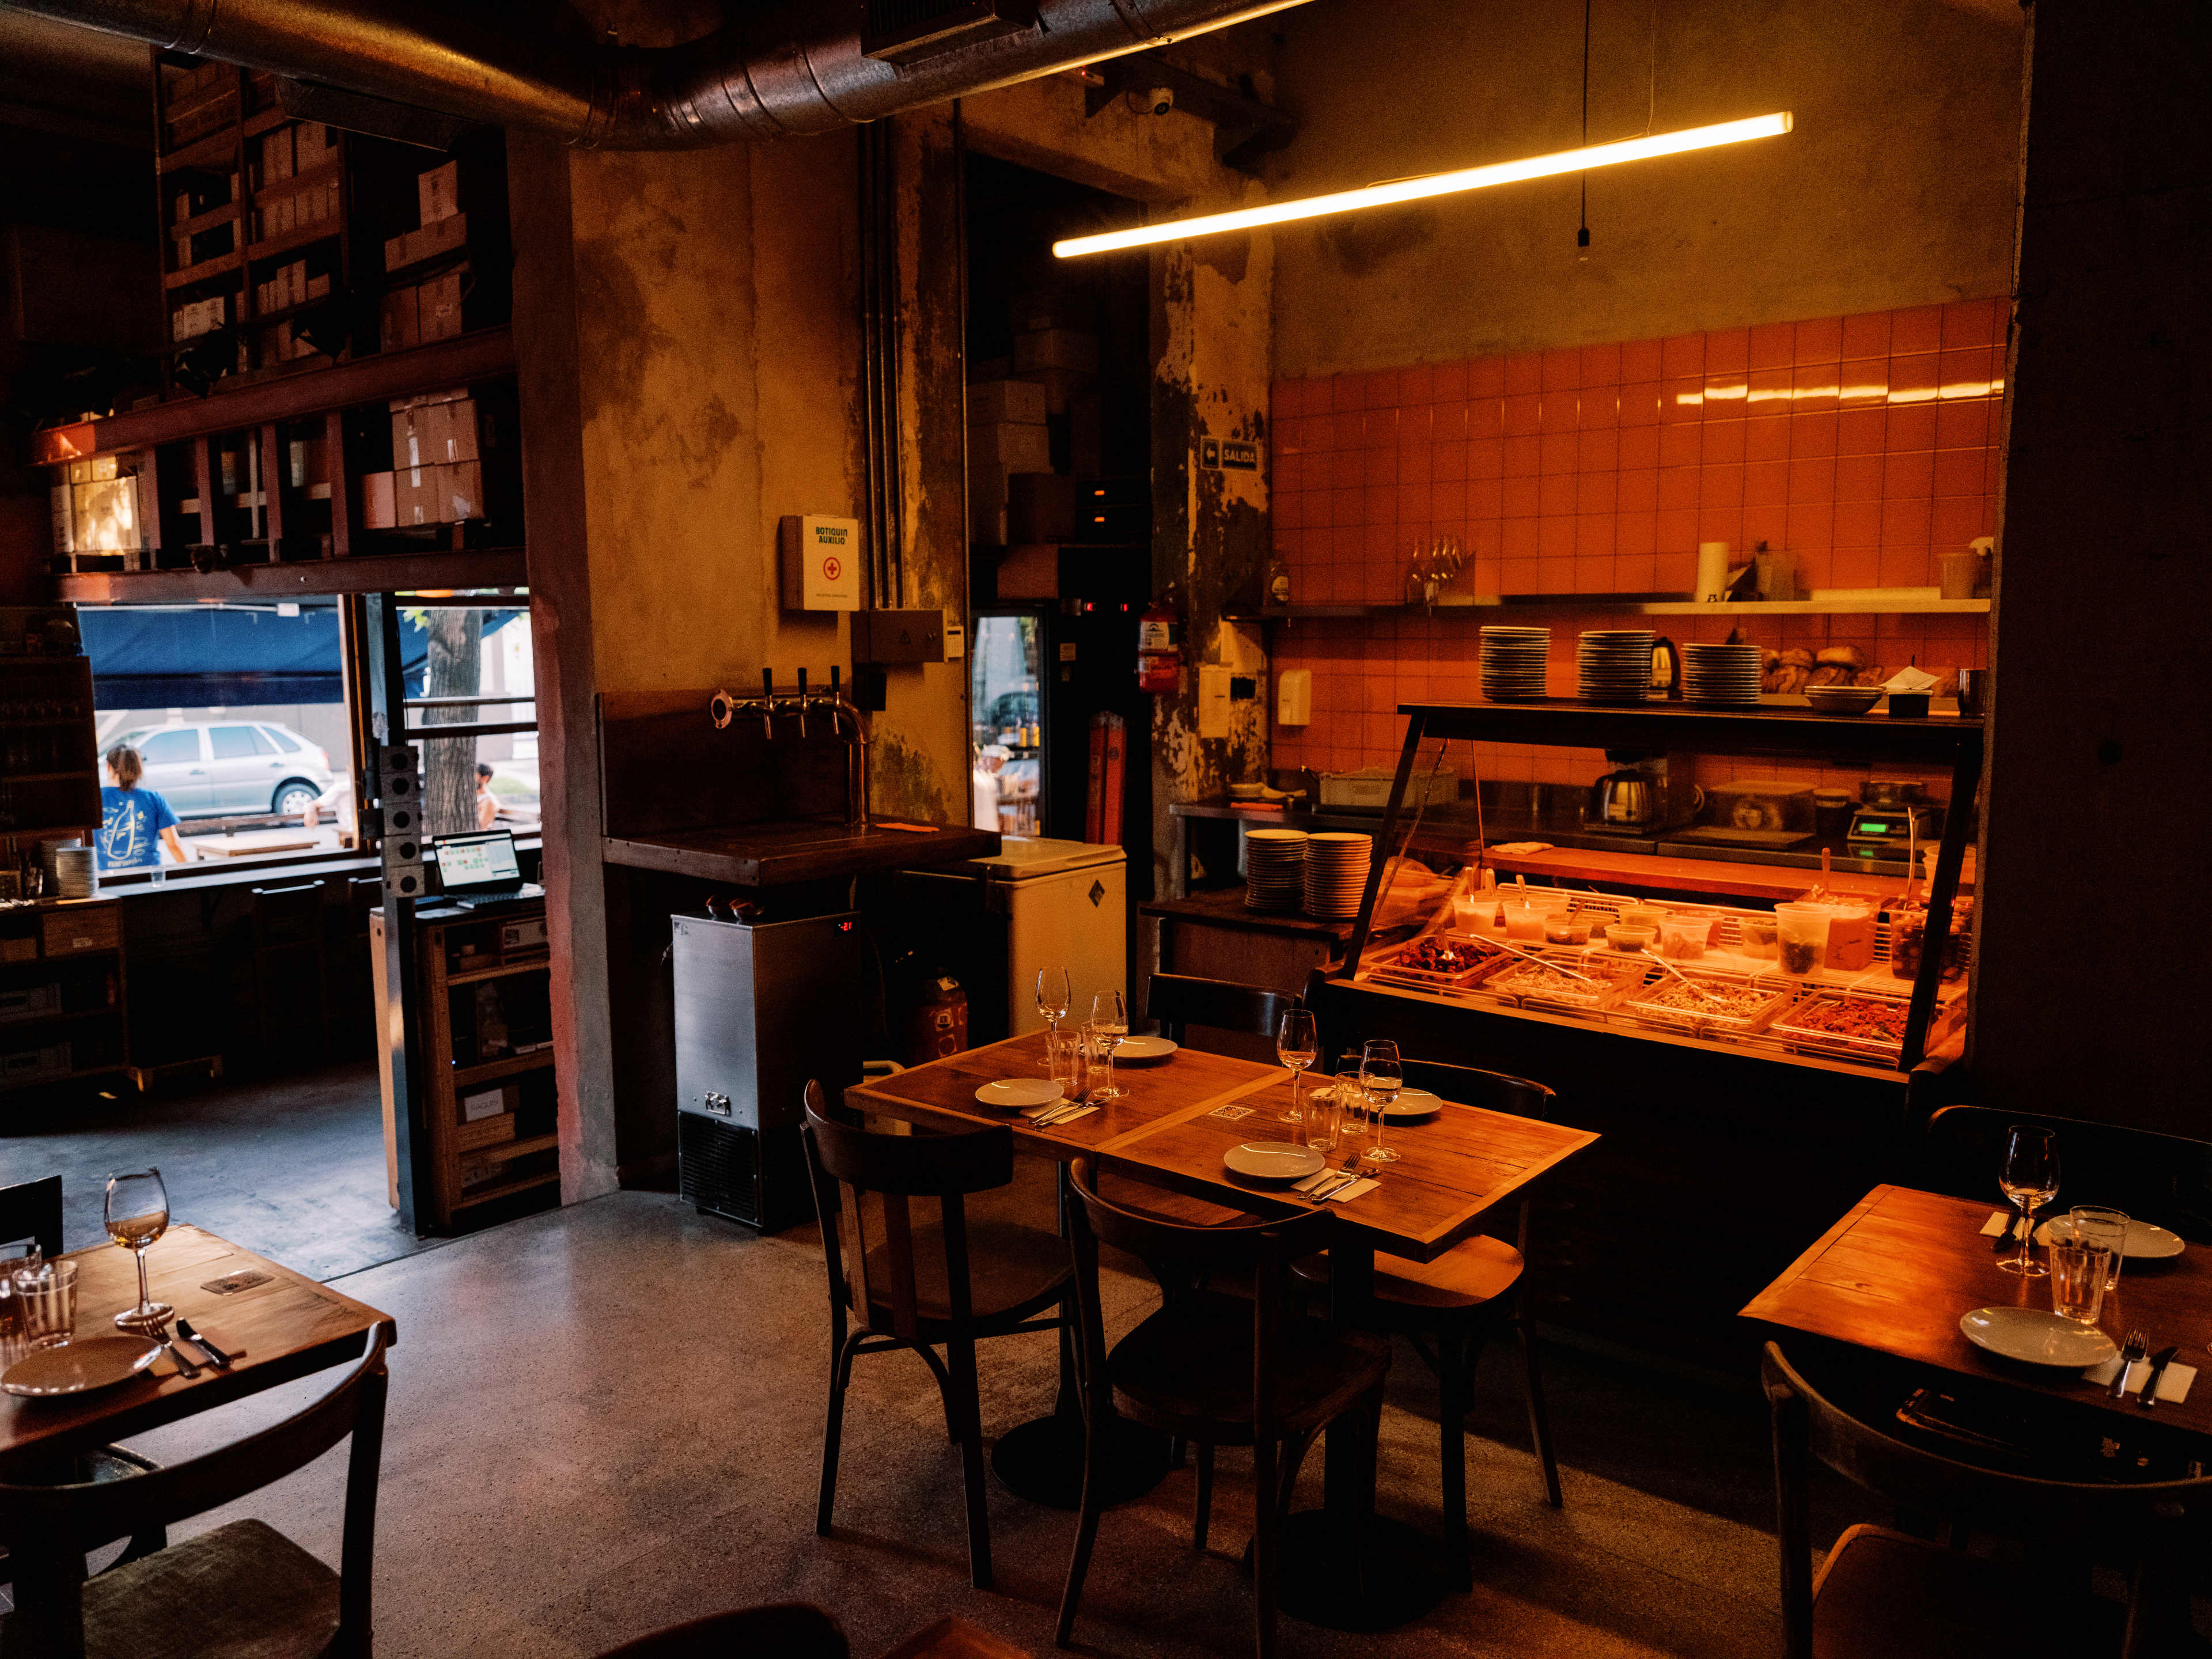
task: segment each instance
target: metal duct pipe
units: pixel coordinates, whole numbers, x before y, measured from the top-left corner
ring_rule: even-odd
[[[744,19],[695,41],[668,48],[623,48],[551,26],[540,8],[479,0],[434,5],[428,0],[0,0],[0,9],[12,8],[183,51],[486,123],[548,132],[575,145],[614,149],[678,148],[822,132],[1176,40],[1291,8],[1303,0],[1037,0],[1035,27],[900,65],[867,58],[861,51],[863,0],[775,0],[747,9]]]

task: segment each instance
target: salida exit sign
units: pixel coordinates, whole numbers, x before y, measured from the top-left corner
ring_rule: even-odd
[[[793,611],[856,611],[860,608],[862,543],[860,521],[851,518],[810,514],[782,517],[778,526],[782,608]]]

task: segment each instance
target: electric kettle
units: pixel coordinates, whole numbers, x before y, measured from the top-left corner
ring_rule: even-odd
[[[1656,781],[1649,774],[1637,769],[1625,769],[1605,775],[1593,785],[1584,821],[1607,830],[1625,831],[1656,829],[1661,821],[1661,805]]]

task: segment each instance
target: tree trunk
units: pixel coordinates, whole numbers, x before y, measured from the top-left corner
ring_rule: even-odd
[[[477,827],[475,798],[476,741],[474,738],[423,741],[423,804],[425,827],[433,836],[475,830]],[[424,696],[431,698],[473,695],[480,690],[482,613],[474,608],[440,608],[427,612],[428,653]],[[477,707],[430,708],[422,711],[423,726],[475,723],[482,713]]]

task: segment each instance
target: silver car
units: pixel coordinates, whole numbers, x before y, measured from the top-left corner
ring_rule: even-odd
[[[111,739],[104,749],[125,743],[138,750],[145,765],[142,786],[160,792],[179,817],[275,813],[295,817],[330,787],[334,776],[326,751],[289,727],[271,722],[238,720],[136,728]]]

